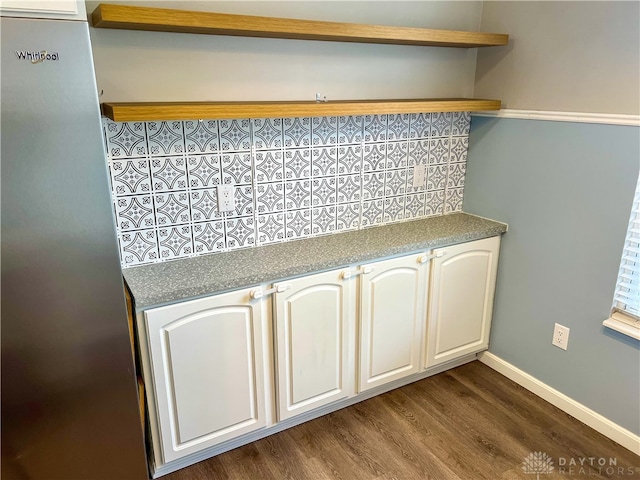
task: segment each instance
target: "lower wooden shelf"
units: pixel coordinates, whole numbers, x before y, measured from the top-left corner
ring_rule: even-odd
[[[201,119],[221,119],[324,116],[413,113],[465,111],[480,111],[499,110],[501,106],[500,100],[457,98],[438,98],[432,99],[355,100],[343,100],[323,102],[307,101],[255,101],[233,102],[178,102],[156,103],[102,103],[103,114],[112,120],[120,122],[133,121],[182,120]]]

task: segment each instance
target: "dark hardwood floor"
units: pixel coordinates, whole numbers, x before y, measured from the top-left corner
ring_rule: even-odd
[[[640,458],[632,453],[501,375],[476,361],[365,401],[162,477],[166,480],[215,480],[219,479],[276,480],[426,480],[527,479],[548,480],[561,478],[586,479],[640,479]],[[552,460],[553,471],[544,464],[530,465],[526,473],[523,467],[525,458],[536,451],[546,455]]]

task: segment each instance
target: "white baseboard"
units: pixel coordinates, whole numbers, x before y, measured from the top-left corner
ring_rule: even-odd
[[[640,437],[569,397],[498,357],[488,352],[484,352],[478,356],[480,361],[560,409],[636,454],[640,456]]]

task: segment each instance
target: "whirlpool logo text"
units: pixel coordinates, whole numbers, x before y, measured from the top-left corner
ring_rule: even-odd
[[[41,63],[45,61],[59,61],[59,53],[55,52],[49,52],[45,50],[40,51],[15,51],[16,55],[19,60],[29,60],[33,64]]]

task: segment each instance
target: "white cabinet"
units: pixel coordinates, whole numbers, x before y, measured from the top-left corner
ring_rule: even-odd
[[[428,315],[427,347],[424,363],[427,368],[455,359],[461,356],[486,349],[488,345],[495,287],[500,237],[492,237],[485,239],[461,244],[435,250],[436,257],[433,262]]]
[[[354,294],[353,281],[343,279],[341,269],[295,279],[274,287],[287,290],[275,293],[275,323],[277,404],[278,420],[283,420],[349,396],[353,393],[354,381],[352,359],[355,355],[352,337],[354,321]]]
[[[263,346],[263,301],[250,301],[250,290],[242,290],[146,311],[140,340],[149,353],[143,356],[146,384],[152,392],[153,401],[149,400],[155,460],[157,466],[257,429],[266,426],[265,393],[265,365],[269,365]]]
[[[360,392],[415,373],[420,371],[421,343],[426,310],[425,301],[427,286],[428,256],[424,254],[415,254],[366,265],[361,268],[360,285],[360,297],[359,380],[358,391]]]
[[[147,387],[150,426],[155,468],[195,461],[181,458],[209,448],[212,455],[230,448],[228,441],[254,431],[247,439],[256,439],[271,432],[274,420],[283,421],[330,404],[346,405],[351,397],[372,395],[375,389],[391,382],[401,383],[416,380],[441,369],[431,368],[451,361],[452,366],[471,359],[473,354],[488,347],[500,238],[494,237],[475,241],[275,283],[269,288],[247,289],[149,310],[139,319],[138,328],[144,376]]]

